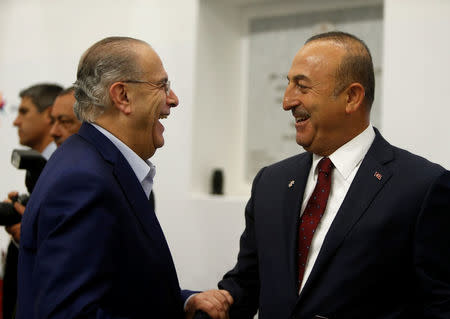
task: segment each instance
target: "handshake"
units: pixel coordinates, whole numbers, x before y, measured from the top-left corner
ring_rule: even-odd
[[[192,295],[187,301],[185,309],[186,313],[186,319],[229,319],[229,309],[233,303],[233,299],[229,292],[225,290],[209,290],[207,291]]]

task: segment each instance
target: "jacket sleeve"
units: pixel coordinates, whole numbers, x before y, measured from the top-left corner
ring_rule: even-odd
[[[252,187],[251,197],[246,206],[245,211],[245,229],[240,239],[240,248],[236,265],[232,270],[225,274],[223,279],[219,282],[218,287],[229,291],[233,298],[234,302],[230,310],[230,318],[235,319],[240,319],[253,318],[257,311],[259,306],[259,294],[260,286],[259,281],[258,258],[257,243],[255,233],[255,210],[254,203],[257,191],[256,191],[258,182],[263,174],[264,168],[255,176]]]
[[[114,259],[117,254],[114,250],[120,249],[120,244],[117,240],[118,224],[116,214],[122,204],[119,199],[121,195],[116,187],[112,185],[111,180],[104,180],[97,175],[87,174],[74,174],[58,179],[47,189],[51,190],[41,198],[35,223],[37,236],[36,258],[33,268],[32,281],[36,296],[33,307],[34,318],[62,319],[79,318],[109,318],[107,309],[102,308],[102,301],[108,298],[107,294],[114,279],[114,274],[119,270],[113,269],[117,263]]]
[[[419,290],[421,295],[419,300],[423,300],[423,318],[450,318],[450,171],[445,171],[437,179],[429,190],[420,213],[416,226],[416,232],[414,250],[414,263],[419,282]]]

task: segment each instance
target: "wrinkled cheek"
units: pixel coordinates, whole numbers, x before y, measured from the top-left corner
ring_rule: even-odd
[[[159,92],[152,96],[151,103],[151,111],[150,111],[153,118],[158,119],[160,114],[161,108],[164,102],[164,100],[165,94],[164,96],[158,91],[155,92]]]
[[[155,148],[158,148],[163,146],[164,144],[164,136],[163,138],[164,127],[161,123],[160,121],[156,121],[156,122],[153,128],[153,143]]]

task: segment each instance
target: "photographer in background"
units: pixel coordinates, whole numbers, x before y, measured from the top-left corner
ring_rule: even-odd
[[[62,91],[62,87],[52,84],[38,84],[25,89],[20,92],[21,102],[18,111],[18,115],[12,124],[18,128],[18,133],[20,144],[31,148],[42,154],[44,158],[48,159],[56,148],[50,133],[53,123],[51,115],[52,106],[58,94]],[[8,233],[12,236],[13,240],[9,245],[7,253],[4,274],[3,297],[3,318],[8,319],[13,318],[16,301],[17,289],[17,271],[18,249],[17,244],[20,239],[20,223],[5,228]],[[25,207],[16,201],[14,208],[18,213],[23,214]],[[17,192],[10,192],[8,195],[10,201],[17,196]]]

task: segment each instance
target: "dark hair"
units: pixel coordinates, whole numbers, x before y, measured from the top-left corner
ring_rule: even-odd
[[[309,38],[305,43],[306,44],[313,41],[328,40],[342,45],[346,48],[346,53],[337,68],[336,73],[336,82],[335,93],[336,95],[343,91],[349,84],[356,82],[360,83],[364,87],[365,93],[365,102],[370,109],[374,99],[375,89],[375,80],[373,63],[370,51],[365,43],[360,39],[355,36],[348,33],[337,31],[333,31],[315,35]]]
[[[56,84],[37,84],[23,90],[18,94],[22,98],[27,97],[31,99],[32,102],[36,107],[39,112],[42,112],[49,107],[53,105],[55,99],[62,90],[62,87]]]
[[[58,97],[67,95],[72,94],[74,94],[74,90],[75,90],[74,86],[71,86],[67,88],[62,90],[58,95]]]

